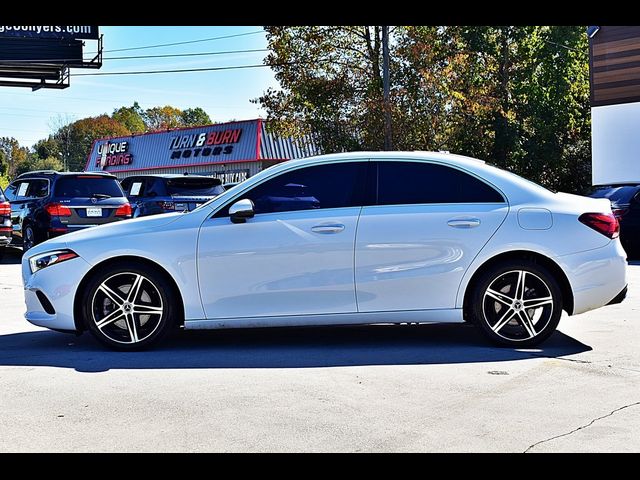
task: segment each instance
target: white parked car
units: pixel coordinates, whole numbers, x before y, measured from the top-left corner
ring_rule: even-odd
[[[622,300],[626,293],[626,256],[617,237],[620,228],[607,200],[555,193],[508,172],[467,157],[441,153],[361,152],[323,156],[286,162],[263,171],[191,212],[136,219],[93,228],[47,241],[27,252],[22,265],[28,320],[36,325],[69,332],[89,330],[105,345],[120,350],[140,349],[157,343],[173,326],[195,329],[311,325],[395,323],[472,322],[494,343],[515,347],[536,345],[556,330],[562,310],[574,315]]]

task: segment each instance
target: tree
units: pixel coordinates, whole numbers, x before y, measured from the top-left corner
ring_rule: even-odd
[[[444,149],[481,158],[553,188],[581,191],[589,184],[590,136],[588,89],[587,41],[583,26],[515,26],[417,26],[393,28],[391,34],[391,88],[390,95],[394,148],[404,150],[431,150]],[[324,152],[363,149],[382,150],[383,142],[380,26],[265,27],[270,51],[264,62],[273,69],[281,88],[267,90],[258,100],[268,113],[269,128],[280,134],[298,137],[312,132]]]
[[[33,150],[37,157],[43,159],[51,157],[58,158],[61,156],[61,147],[59,143],[52,135],[48,135],[50,136],[46,139],[42,139],[37,141],[33,146]]]
[[[15,174],[16,176],[30,171],[39,170],[46,170],[63,171],[63,165],[60,159],[53,157],[41,158],[34,154],[28,156],[25,160],[16,166]]]
[[[15,175],[16,167],[27,160],[29,153],[28,147],[20,147],[19,143],[14,137],[2,137],[0,140],[0,175],[5,175],[12,179]]]
[[[195,126],[208,125],[212,123],[211,119],[207,113],[203,109],[199,107],[190,108],[183,110],[181,117],[183,126]]]
[[[269,89],[258,100],[267,111],[271,128],[286,136],[300,136],[313,132],[322,149],[327,152],[348,149],[381,148],[383,119],[382,104],[382,73],[381,28],[365,26],[344,27],[336,26],[303,26],[299,27],[267,26],[266,30],[270,52],[264,62],[272,68],[282,90]],[[391,57],[395,57],[392,48]]]
[[[125,126],[107,115],[104,114],[99,116],[85,118],[74,122],[61,128],[54,134],[54,138],[60,139],[61,144],[66,145],[67,165],[67,169],[71,171],[81,171],[85,168],[87,156],[94,140],[105,137],[130,135],[131,133]]]
[[[537,27],[498,27],[447,27],[447,33],[455,42],[452,51],[457,59],[456,75],[450,79],[451,101],[449,107],[447,149],[483,158],[551,188],[580,192],[590,185],[590,123],[588,75],[587,40],[582,27],[541,26]]]
[[[146,131],[146,127],[144,117],[145,113],[136,100],[131,107],[122,107],[115,109],[112,115],[112,118],[123,125],[128,130],[132,133],[142,133]]]
[[[183,126],[183,121],[182,117],[183,113],[180,109],[168,105],[163,107],[155,107],[147,109],[144,113],[144,119],[146,127],[148,131],[160,130],[164,130]]]

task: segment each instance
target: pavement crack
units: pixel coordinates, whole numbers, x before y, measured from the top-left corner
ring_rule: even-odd
[[[596,422],[609,417],[622,410],[632,407],[640,405],[640,401],[638,401],[633,403],[622,406],[613,410],[607,414],[596,418],[592,420],[588,423],[584,425],[578,427],[568,432],[545,439],[532,444],[522,453],[527,453],[537,446],[544,443],[560,438],[571,435],[581,430],[588,428]]]

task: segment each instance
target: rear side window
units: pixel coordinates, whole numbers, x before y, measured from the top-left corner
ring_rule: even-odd
[[[25,179],[14,183],[7,187],[6,194],[7,192],[7,197],[10,201],[27,199],[32,198],[42,198],[47,196],[49,192],[48,193],[49,182],[44,179]]]
[[[13,201],[16,199],[17,183],[13,183],[9,185],[8,185],[5,192],[5,196],[8,201]]]
[[[183,196],[197,196],[202,195],[207,196],[218,195],[224,192],[220,179],[214,178],[175,178],[166,181],[166,188],[168,195]]]
[[[63,198],[86,197],[122,197],[123,193],[117,179],[91,176],[64,176],[59,178],[56,182],[54,190],[54,196]]]
[[[382,205],[425,204],[444,203],[448,204],[465,203],[505,203],[504,198],[499,192],[486,183],[471,175],[451,167],[437,164],[422,162],[405,162],[391,161],[389,162],[377,162],[378,168],[378,195],[377,204]]]
[[[140,196],[144,195],[144,180],[136,178],[130,178],[122,181],[121,184],[126,196]]]

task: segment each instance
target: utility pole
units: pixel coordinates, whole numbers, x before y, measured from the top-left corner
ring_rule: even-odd
[[[388,151],[392,150],[392,124],[390,98],[390,87],[389,64],[389,26],[382,26],[383,65],[383,97],[384,119],[384,149]]]

